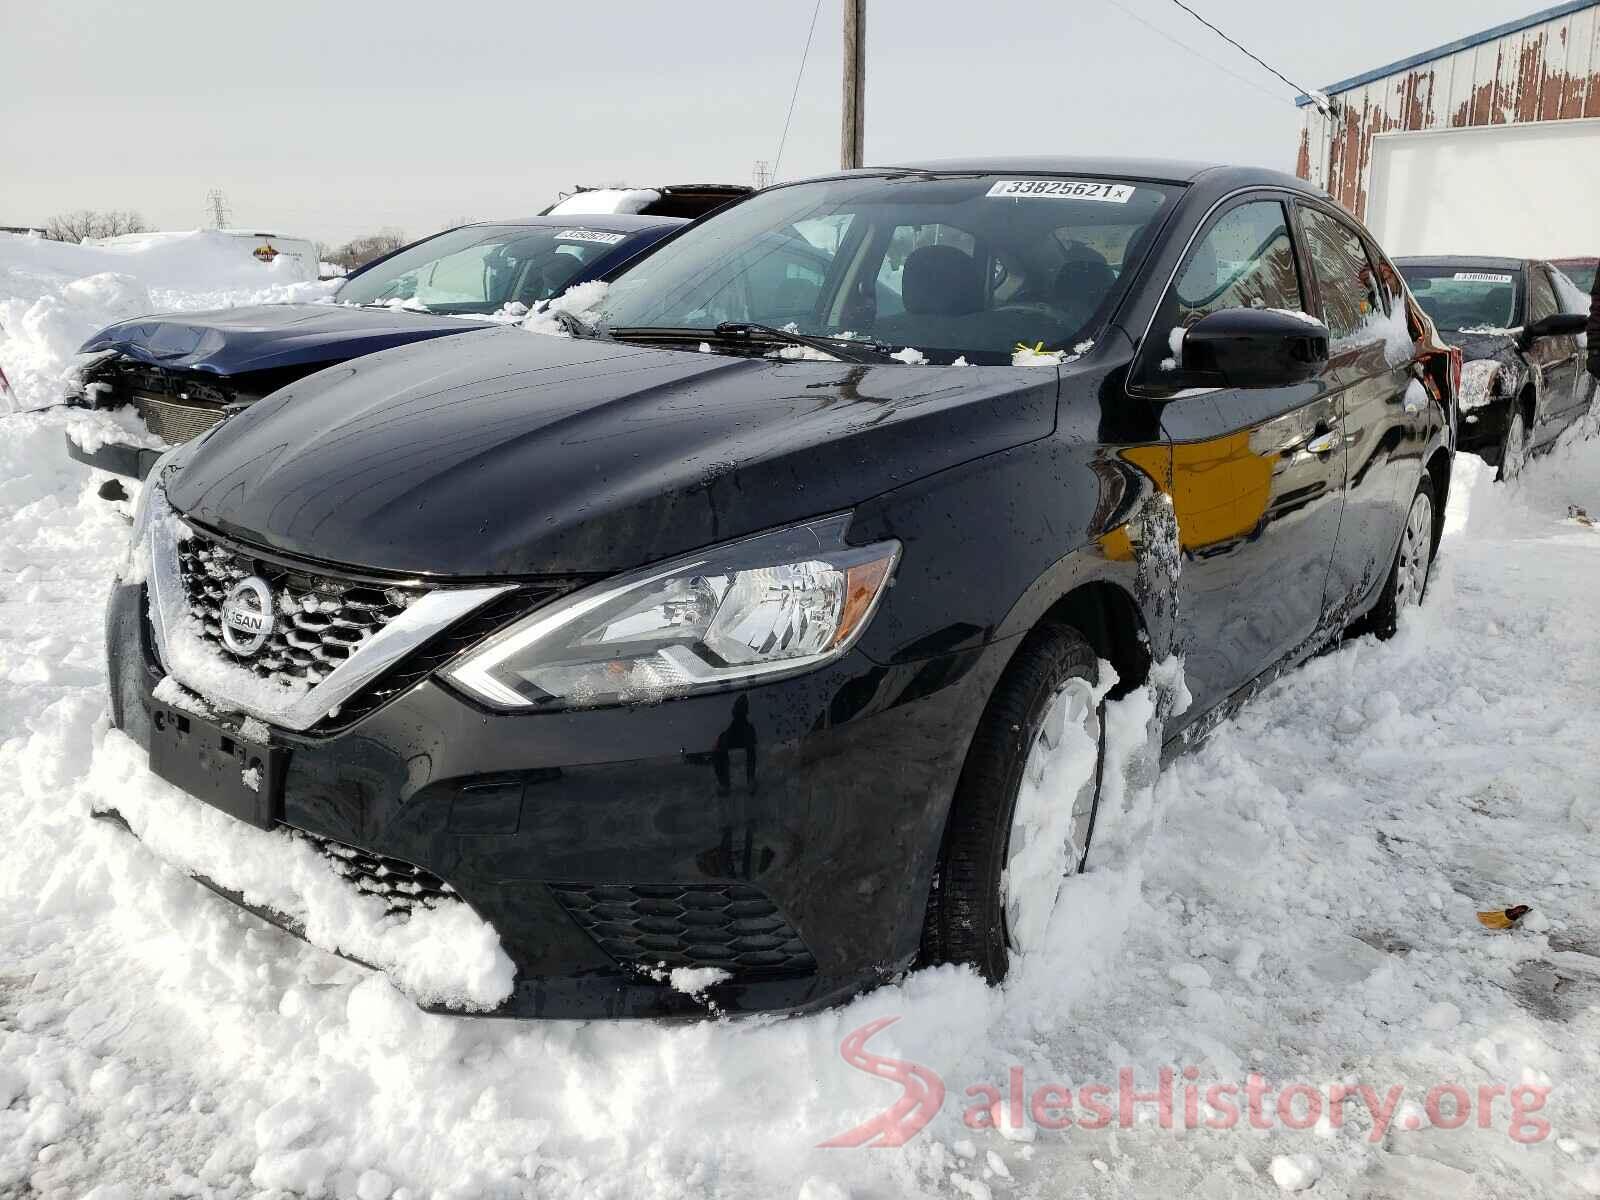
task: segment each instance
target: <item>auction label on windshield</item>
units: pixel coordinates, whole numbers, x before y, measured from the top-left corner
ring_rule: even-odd
[[[986,194],[989,198],[1044,198],[1086,200],[1125,204],[1132,198],[1136,190],[1133,185],[1062,179],[1042,179],[1038,180],[1001,180],[995,183]]]
[[[1513,277],[1509,274],[1477,272],[1456,272],[1453,278],[1457,281],[1464,281],[1505,284],[1513,283]]]
[[[611,245],[619,243],[624,240],[625,234],[581,229],[568,229],[560,231],[556,235],[557,240],[595,243]]]

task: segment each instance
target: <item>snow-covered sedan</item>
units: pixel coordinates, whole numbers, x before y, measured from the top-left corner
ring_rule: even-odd
[[[918,962],[962,961],[995,980],[1044,938],[1062,882],[1089,854],[1101,784],[1104,700],[1149,684],[1159,739],[1175,752],[1256,688],[1357,626],[1385,632],[1423,595],[1451,480],[1457,360],[1365,229],[1324,193],[1274,171],[1155,161],[1047,158],[911,164],[796,182],[761,191],[684,231],[617,277],[591,318],[569,312],[563,337],[506,327],[372,355],[282,389],[167,458],[149,482],[106,625],[114,724],[148,751],[155,772],[269,847],[312,844],[376,916],[476,912],[510,958],[498,1011],[533,1016],[629,1016],[803,1008],[842,1000]]]
[[[1442,333],[1461,348],[1464,360],[1458,446],[1497,466],[1501,480],[1520,473],[1530,454],[1543,450],[1597,403],[1595,380],[1585,369],[1585,331],[1590,297],[1546,261],[1511,258],[1442,256],[1397,258],[1396,262],[1414,297]]]
[[[68,402],[104,410],[132,406],[140,424],[123,436],[68,434],[68,452],[76,459],[120,475],[142,478],[163,450],[204,433],[237,406],[246,405],[313,372],[383,349],[480,330],[618,268],[688,223],[684,217],[627,213],[558,213],[513,221],[464,225],[413,243],[348,275],[333,302],[273,304],[139,317],[104,328],[83,344],[70,377]]]

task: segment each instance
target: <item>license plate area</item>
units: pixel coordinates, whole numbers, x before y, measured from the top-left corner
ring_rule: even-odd
[[[286,750],[247,741],[219,724],[195,714],[158,705],[151,710],[151,769],[161,778],[193,796],[241,820],[263,829],[272,827],[277,817]]]

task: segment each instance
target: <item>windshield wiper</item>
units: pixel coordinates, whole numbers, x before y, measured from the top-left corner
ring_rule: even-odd
[[[893,357],[890,347],[872,340],[809,335],[758,323],[738,322],[723,322],[713,328],[654,326],[610,327],[609,334],[622,340],[696,342],[720,341],[725,343],[790,345],[810,348],[837,360],[855,362],[890,361]]]
[[[722,322],[711,332],[725,340],[766,341],[811,348],[845,361],[864,362],[892,360],[892,351],[888,346],[869,339],[862,339],[809,335],[764,324],[743,322]]]
[[[543,314],[556,321],[574,338],[606,340],[610,336],[600,327],[590,324],[566,309],[548,308]]]

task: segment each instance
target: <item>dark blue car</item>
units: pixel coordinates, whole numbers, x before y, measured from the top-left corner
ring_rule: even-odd
[[[678,216],[608,215],[548,215],[513,221],[462,226],[413,243],[352,273],[330,302],[267,305],[140,317],[110,326],[86,341],[79,355],[93,357],[77,373],[67,402],[98,408],[136,407],[150,436],[132,436],[86,449],[68,437],[72,457],[113,473],[143,478],[164,447],[197,437],[219,421],[230,407],[252,402],[314,371],[388,348],[489,327],[497,313],[501,319],[618,268],[688,222]]]

